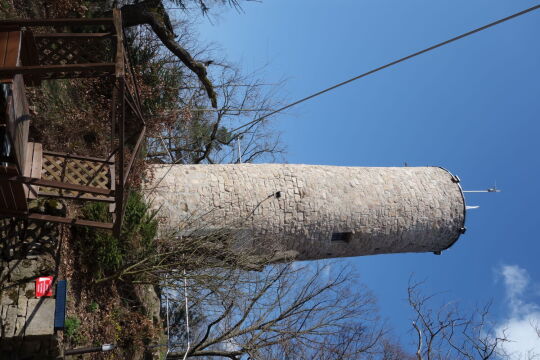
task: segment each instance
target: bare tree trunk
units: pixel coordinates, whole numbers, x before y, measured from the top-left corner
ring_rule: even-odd
[[[168,15],[163,5],[161,0],[145,0],[134,4],[121,6],[124,27],[129,27],[146,24],[149,25],[160,40],[171,52],[181,60],[183,64],[196,74],[203,85],[210,100],[213,108],[217,108],[217,96],[214,90],[211,82],[208,78],[206,68],[203,64],[195,60],[188,51],[181,46],[175,39],[175,35]]]

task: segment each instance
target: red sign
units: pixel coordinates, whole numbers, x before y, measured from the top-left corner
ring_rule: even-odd
[[[39,298],[45,296],[53,296],[52,289],[53,276],[48,276],[46,277],[39,277],[36,281],[36,286],[35,290],[36,294],[36,298]]]

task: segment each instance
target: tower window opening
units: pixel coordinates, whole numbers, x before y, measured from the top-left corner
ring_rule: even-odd
[[[332,233],[331,241],[333,242],[338,241],[343,242],[347,242],[348,244],[352,238],[352,232],[336,232]]]

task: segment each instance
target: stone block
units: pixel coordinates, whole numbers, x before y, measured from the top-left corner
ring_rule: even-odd
[[[20,296],[18,300],[17,307],[18,311],[17,312],[17,316],[20,317],[24,317],[26,316],[27,306],[27,298],[23,296]]]
[[[8,288],[3,290],[0,295],[0,305],[13,305],[17,303],[18,295],[18,288],[16,287],[11,287],[13,288]]]
[[[37,270],[38,261],[29,260],[28,258],[23,260],[14,260],[9,262],[10,280],[14,282],[17,281],[28,278],[32,278],[36,274]]]
[[[16,328],[17,314],[17,307],[14,305],[8,305],[6,310],[6,314],[2,324],[3,331],[2,332],[2,338],[11,338],[14,336]]]
[[[29,299],[35,298],[35,286],[36,288],[35,282],[29,282],[22,286],[21,287],[19,291],[19,296],[23,296]]]
[[[24,336],[24,331],[26,320],[24,317],[18,317],[16,318],[14,336],[16,337],[20,337]]]
[[[41,298],[39,299],[30,299],[28,300],[26,316],[26,327],[25,336],[27,337],[31,336],[54,335],[54,323],[55,299],[49,298]]]

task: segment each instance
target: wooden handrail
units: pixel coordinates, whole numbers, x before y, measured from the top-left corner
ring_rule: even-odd
[[[116,189],[116,214],[115,229],[114,229],[116,236],[120,236],[122,225],[124,209],[125,194],[124,193],[124,180],[125,152],[124,148],[125,140],[125,107],[126,103],[124,99],[126,87],[125,82],[125,78],[122,76],[116,79],[118,86],[118,99],[120,99],[119,106],[119,113],[117,114],[118,124],[118,137],[120,149],[118,159],[118,186]]]
[[[141,131],[138,138],[132,155],[127,168],[124,175],[123,181],[124,185],[126,184],[133,164],[135,160],[139,153],[141,145],[145,135],[146,127],[144,126]]]
[[[4,67],[0,68],[0,77],[6,77],[18,74],[34,74],[38,75],[46,73],[80,72],[99,71],[113,73],[116,67],[115,63],[85,63],[83,64],[53,65],[18,66],[10,67]]]
[[[105,195],[107,196],[114,195],[114,190],[81,185],[67,183],[59,181],[40,179],[22,176],[12,176],[10,177],[0,176],[0,180],[22,183],[29,185],[33,185],[76,191],[100,195]]]
[[[130,61],[129,60],[129,49],[128,47],[124,53],[126,65],[133,80],[133,82],[135,89],[135,96],[134,101],[136,102],[138,111],[139,111],[140,119],[143,125],[146,126],[146,123],[142,114],[141,106],[142,106],[140,98],[140,91],[137,80],[136,79],[134,69]]]
[[[128,105],[132,110],[140,121],[144,124],[144,122],[142,112],[135,99],[128,89],[127,88],[126,94],[129,96],[126,96],[124,100],[126,101]]]
[[[79,39],[102,38],[106,38],[114,36],[114,34],[110,32],[105,33],[39,33],[33,34],[34,38],[74,38]]]
[[[48,215],[33,213],[27,215],[29,220],[49,222],[68,224],[82,226],[88,226],[108,230],[113,230],[113,223],[107,223],[87,220],[74,218],[68,218],[57,216]]]
[[[54,156],[67,158],[72,159],[85,160],[95,162],[111,164],[115,164],[114,163],[111,159],[114,154],[110,154],[108,158],[100,158],[87,156],[83,156],[74,154],[59,152],[51,151],[47,150],[43,150],[43,155],[50,155]]]
[[[44,197],[61,198],[66,199],[73,200],[94,201],[99,202],[114,203],[115,201],[114,197],[85,197],[80,195],[82,194],[74,195],[60,194],[43,192],[39,191],[37,196]]]
[[[17,27],[48,26],[59,26],[82,25],[113,25],[114,19],[112,18],[61,18],[57,19],[18,19],[0,20],[0,27]]]
[[[120,9],[113,9],[113,15],[115,31],[117,40],[116,43],[116,69],[115,71],[116,77],[122,77],[125,75],[124,54],[124,44],[122,22],[122,17]]]

